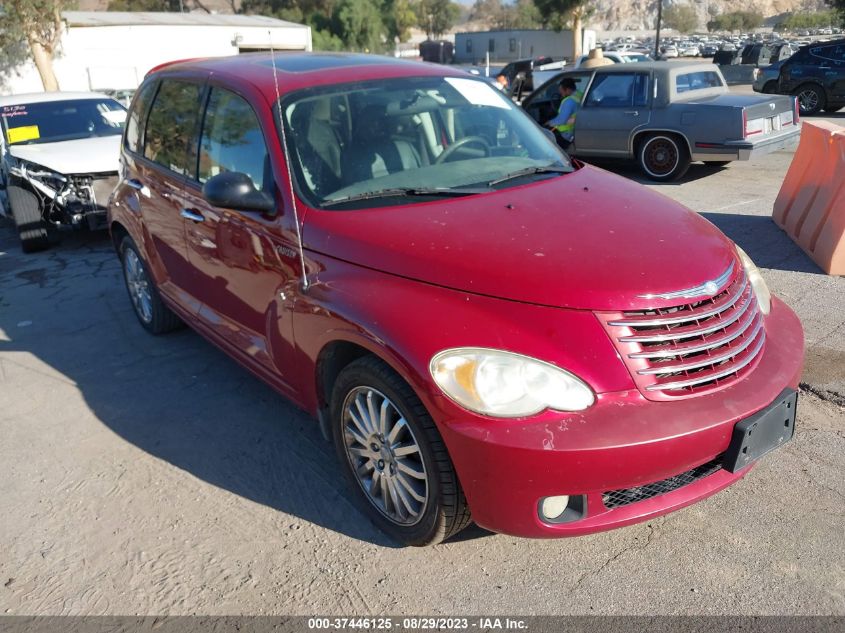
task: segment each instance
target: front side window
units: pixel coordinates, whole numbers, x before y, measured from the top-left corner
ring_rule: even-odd
[[[648,105],[648,95],[649,79],[648,75],[640,73],[614,73],[596,76],[585,102],[585,106],[596,107],[640,107]]]
[[[212,88],[204,120],[200,146],[199,159],[198,180],[203,184],[210,178],[224,172],[240,172],[248,175],[257,189],[266,191],[271,187],[272,179],[266,146],[259,122],[251,106],[241,97],[225,89]]]
[[[144,143],[144,157],[178,174],[194,177],[196,161],[196,139],[198,123],[200,97],[202,90],[200,84],[164,79],[153,103],[147,121]]]
[[[365,193],[391,190],[442,190],[445,195],[458,189],[480,192],[514,184],[525,184],[525,180],[511,180],[509,175],[519,170],[539,168],[542,177],[553,177],[572,168],[568,160],[526,114],[487,82],[470,78],[436,77],[408,77],[313,88],[295,92],[282,101],[283,117],[295,179],[301,195],[313,206],[334,205],[338,200]],[[406,198],[393,203],[407,203]]]
[[[0,118],[6,142],[10,145],[39,144],[106,136],[116,136],[122,134],[126,118],[126,109],[118,102],[110,98],[76,99],[2,106],[0,110]]]

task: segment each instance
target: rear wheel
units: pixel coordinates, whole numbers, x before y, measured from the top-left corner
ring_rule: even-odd
[[[142,326],[152,334],[162,334],[173,330],[181,326],[181,321],[163,302],[148,272],[147,266],[141,257],[137,247],[132,239],[127,236],[122,241],[120,247],[120,254],[126,287],[135,313]]]
[[[640,143],[638,157],[640,166],[644,173],[651,179],[657,181],[672,181],[680,179],[688,170],[690,163],[690,156],[686,146],[679,138],[673,135],[656,134],[647,137]]]
[[[8,186],[7,193],[10,207],[18,232],[23,252],[30,253],[46,249],[49,245],[46,224],[43,219],[40,200],[32,191],[16,186]]]
[[[806,116],[815,115],[826,107],[826,98],[823,89],[819,86],[815,84],[804,84],[798,88],[795,94],[797,96],[801,115]]]
[[[836,106],[826,106],[824,109],[825,112],[830,113],[834,113],[838,112],[843,109],[844,106],[838,105]]]
[[[405,381],[381,360],[373,356],[367,356],[353,362],[340,373],[332,391],[331,418],[333,439],[342,467],[354,490],[359,506],[380,529],[399,542],[415,546],[434,545],[452,536],[470,524],[470,515],[458,478],[440,434],[423,404]]]

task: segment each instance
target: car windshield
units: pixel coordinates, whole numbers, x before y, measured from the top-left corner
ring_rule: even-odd
[[[293,93],[281,101],[288,149],[299,194],[312,206],[344,208],[408,203],[433,196],[474,195],[543,178],[554,178],[573,169],[570,161],[531,119],[487,82],[467,77],[408,77],[311,88]]]
[[[38,144],[102,136],[121,135],[124,126],[126,115],[126,109],[114,99],[99,99],[93,98],[43,102],[1,106],[0,113],[4,135],[9,145],[24,144]]]

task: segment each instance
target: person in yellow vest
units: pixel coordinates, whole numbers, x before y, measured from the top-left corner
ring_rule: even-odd
[[[558,145],[564,150],[568,150],[574,139],[574,131],[577,112],[580,107],[582,94],[576,91],[576,85],[572,77],[566,77],[559,82],[558,91],[562,98],[557,116],[548,121],[544,125],[553,131]]]

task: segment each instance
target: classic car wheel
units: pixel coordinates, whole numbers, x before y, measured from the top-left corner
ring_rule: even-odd
[[[826,100],[823,90],[819,86],[812,84],[805,84],[800,87],[796,93],[799,102],[800,114],[803,116],[808,116],[816,114],[820,111],[825,108]]]
[[[658,181],[670,181],[679,179],[686,173],[690,164],[690,157],[686,148],[676,137],[665,135],[653,135],[645,139],[640,145],[639,162],[642,169],[650,179]]]
[[[384,362],[373,356],[366,356],[351,363],[339,375],[332,391],[331,416],[333,439],[342,468],[356,490],[356,498],[364,511],[377,526],[396,540],[409,545],[420,546],[436,544],[455,534],[468,525],[470,516],[460,484],[442,439],[432,419],[411,388]]]
[[[41,205],[37,196],[29,190],[15,186],[8,186],[7,191],[9,203],[24,253],[31,253],[46,249],[49,246],[47,228],[42,216]]]
[[[133,240],[127,236],[121,241],[120,252],[125,283],[134,311],[142,326],[152,334],[162,334],[173,330],[181,326],[181,321],[163,302],[152,280]]]

